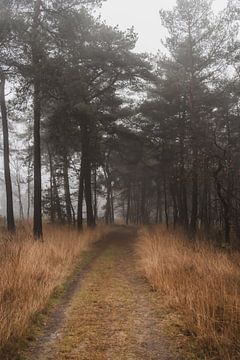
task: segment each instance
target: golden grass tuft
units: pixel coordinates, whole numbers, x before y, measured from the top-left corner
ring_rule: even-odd
[[[181,232],[171,232],[159,227],[154,229],[142,229],[139,234],[138,251],[141,267],[146,277],[154,288],[162,292],[168,305],[181,314],[188,331],[198,339],[203,348],[208,349],[208,355],[215,354],[215,358],[226,360],[240,359],[240,253],[230,254],[202,243],[191,244]]]
[[[103,227],[99,227],[93,231],[88,230],[82,233],[77,232],[76,230],[61,226],[57,227],[45,225],[45,235],[44,242],[37,242],[32,238],[30,225],[24,224],[10,240],[7,235],[3,235],[0,239],[0,348],[7,344],[9,340],[21,337],[29,326],[34,315],[45,308],[54,290],[63,283],[79,261],[79,257],[82,252],[88,248],[91,243],[100,239],[107,230]]]

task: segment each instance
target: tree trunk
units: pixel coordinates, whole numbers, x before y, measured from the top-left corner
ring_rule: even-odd
[[[141,223],[143,224],[147,224],[148,220],[147,218],[146,201],[146,181],[147,180],[143,179],[141,185]]]
[[[49,161],[50,169],[50,213],[51,223],[54,223],[55,221],[55,205],[54,198],[53,181],[53,166],[52,157],[49,147],[48,150]]]
[[[202,196],[201,211],[201,224],[206,234],[209,232],[210,227],[208,209],[209,209],[208,202],[210,190],[209,187],[209,179],[210,175],[208,172],[208,162],[205,162],[204,167],[204,171],[203,190]]]
[[[24,218],[24,213],[22,201],[21,186],[20,176],[21,175],[17,174],[17,185],[18,193],[19,209],[19,217],[22,221]]]
[[[10,160],[9,137],[7,111],[5,97],[5,76],[3,72],[1,72],[0,77],[1,77],[0,90],[0,101],[2,120],[3,137],[4,147],[4,172],[5,178],[6,194],[7,216],[7,225],[8,231],[15,232],[15,226],[13,206],[13,201],[12,186],[10,166]]]
[[[28,166],[27,183],[27,219],[31,218],[30,217],[31,203],[31,165],[30,154],[28,154],[29,157],[28,162]]]
[[[63,216],[62,211],[61,204],[58,191],[58,187],[56,177],[56,170],[54,165],[53,163],[52,172],[53,187],[54,201],[54,207],[56,208],[56,212],[58,220],[61,223],[63,220]]]
[[[91,167],[89,162],[88,160],[85,164],[84,172],[85,176],[85,197],[87,213],[87,223],[88,227],[95,227],[95,221],[93,212],[92,199],[92,193],[91,174]]]
[[[34,219],[33,232],[36,239],[41,239],[43,235],[42,226],[42,191],[41,168],[41,139],[40,132],[41,110],[41,101],[40,78],[40,59],[38,46],[39,46],[38,38],[39,26],[39,22],[41,10],[41,0],[36,0],[34,7],[34,14],[32,30],[32,65],[34,74],[33,83],[34,92],[33,93],[34,120]]]
[[[94,172],[94,217],[96,223],[98,219],[98,204],[97,187],[97,170],[95,167]]]
[[[196,94],[196,81],[195,66],[194,49],[191,25],[189,23],[188,27],[189,39],[188,37],[189,45],[189,51],[190,71],[189,94],[189,104],[190,118],[192,130],[192,142],[193,158],[192,181],[192,204],[191,215],[190,230],[194,236],[197,230],[198,206],[198,137],[197,120],[199,120],[198,114],[196,110],[195,100]]]
[[[113,190],[112,183],[110,180],[110,196],[111,212],[111,223],[114,224],[115,222],[115,214],[114,203],[114,199]]]
[[[76,225],[76,216],[74,207],[71,201],[71,205],[72,217],[72,221],[75,228]]]
[[[230,218],[230,206],[228,194],[227,195],[227,199],[225,198],[223,194],[221,182],[220,183],[219,177],[218,177],[223,167],[220,160],[218,169],[215,171],[214,176],[215,183],[216,187],[217,194],[221,202],[223,209],[224,232],[226,244],[227,243],[230,243],[231,223]]]
[[[169,227],[169,222],[168,207],[167,189],[166,179],[166,175],[164,173],[164,203],[165,215],[166,225],[168,229]]]
[[[184,97],[183,106],[182,110],[180,105],[180,109],[179,118],[182,122],[181,121],[180,132],[180,180],[179,184],[178,197],[179,213],[181,225],[185,228],[184,229],[188,231],[189,224],[188,211],[188,205],[187,196],[186,185],[185,164],[185,147],[184,143],[186,135],[186,97]]]
[[[178,225],[179,219],[179,212],[178,207],[176,193],[176,189],[175,191],[176,185],[172,183],[170,185],[170,189],[172,197],[173,205],[173,214],[174,224],[174,228]]]
[[[181,190],[182,206],[182,212],[183,224],[185,229],[188,230],[189,226],[188,208],[187,193],[185,180],[182,180],[181,186]]]
[[[157,195],[156,208],[156,214],[155,223],[157,224],[162,223],[162,204],[161,189],[161,185],[159,180],[156,181],[157,186],[156,195]]]
[[[84,120],[81,122],[82,144],[82,152],[83,174],[84,180],[85,198],[87,214],[87,223],[88,227],[95,227],[95,222],[93,210],[92,197],[92,185],[91,162],[89,157],[90,155],[90,130],[89,130],[87,125]]]
[[[83,229],[83,203],[84,189],[84,185],[83,168],[83,159],[81,162],[81,166],[79,179],[79,183],[78,200],[78,205],[77,222],[77,226],[80,231],[84,230]]]
[[[72,212],[71,207],[72,209],[71,202],[71,197],[70,192],[69,179],[68,168],[69,164],[68,160],[67,155],[64,155],[63,164],[63,169],[64,187],[65,197],[66,209],[67,221],[69,225],[72,224]]]
[[[111,214],[112,216],[111,207],[111,190],[109,182],[109,173],[107,169],[105,169],[104,170],[105,177],[107,192],[106,210],[105,215],[105,221],[107,225],[112,223],[112,219]],[[107,168],[107,166],[105,167]]]
[[[127,193],[127,205],[126,220],[126,225],[129,225],[130,216],[131,206],[131,182],[128,186]]]
[[[194,155],[194,162],[193,169],[192,188],[192,205],[191,220],[190,227],[191,233],[194,235],[196,233],[197,229],[198,207],[198,180],[197,161],[197,157],[195,153]]]

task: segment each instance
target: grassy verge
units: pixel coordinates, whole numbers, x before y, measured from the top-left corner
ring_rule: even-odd
[[[142,270],[154,289],[158,290],[161,295],[163,304],[170,309],[170,317],[174,314],[179,319],[178,323],[189,340],[181,339],[187,343],[189,348],[193,347],[193,353],[188,356],[194,359],[194,351],[198,353],[196,359],[216,359],[227,360],[240,359],[240,342],[239,338],[240,328],[240,257],[239,253],[232,254],[200,244],[191,244],[182,234],[175,232],[168,232],[164,229],[158,228],[149,230],[141,230],[139,234],[138,250]]]
[[[0,358],[13,359],[13,355],[9,355],[15,349],[22,346],[28,340],[32,340],[33,334],[37,332],[40,324],[44,323],[47,310],[53,306],[65,291],[69,280],[74,271],[79,271],[81,266],[85,263],[91,260],[91,254],[86,252],[90,247],[91,243],[101,238],[107,230],[101,227],[92,231],[87,231],[81,234],[74,230],[62,227],[58,228],[50,226],[46,226],[45,231],[45,243],[39,243],[34,241],[26,227],[22,227],[20,231],[9,241],[3,237],[0,242],[0,269],[1,273],[0,284]],[[79,266],[80,257],[82,260]]]

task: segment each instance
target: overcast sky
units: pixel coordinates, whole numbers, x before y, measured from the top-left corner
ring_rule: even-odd
[[[146,51],[155,53],[161,46],[161,39],[163,39],[166,34],[161,26],[159,15],[159,10],[163,8],[166,9],[171,9],[177,1],[173,0],[108,0],[102,5],[101,13],[102,17],[111,25],[119,25],[120,28],[124,30],[133,26],[135,27],[135,31],[139,34],[139,39],[137,45],[137,51],[144,52]],[[227,0],[215,0],[214,5],[214,9],[218,11],[224,8],[227,4]]]

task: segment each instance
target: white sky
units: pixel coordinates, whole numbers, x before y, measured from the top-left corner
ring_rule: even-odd
[[[151,52],[155,53],[161,46],[161,39],[164,39],[166,33],[161,25],[159,14],[159,9],[171,9],[177,1],[174,0],[107,0],[103,5],[101,11],[102,18],[110,25],[119,25],[120,29],[124,30],[133,26],[134,26],[136,32],[139,34],[139,38],[136,50],[142,52]],[[227,4],[227,0],[214,0],[214,9],[218,11],[224,8]]]

